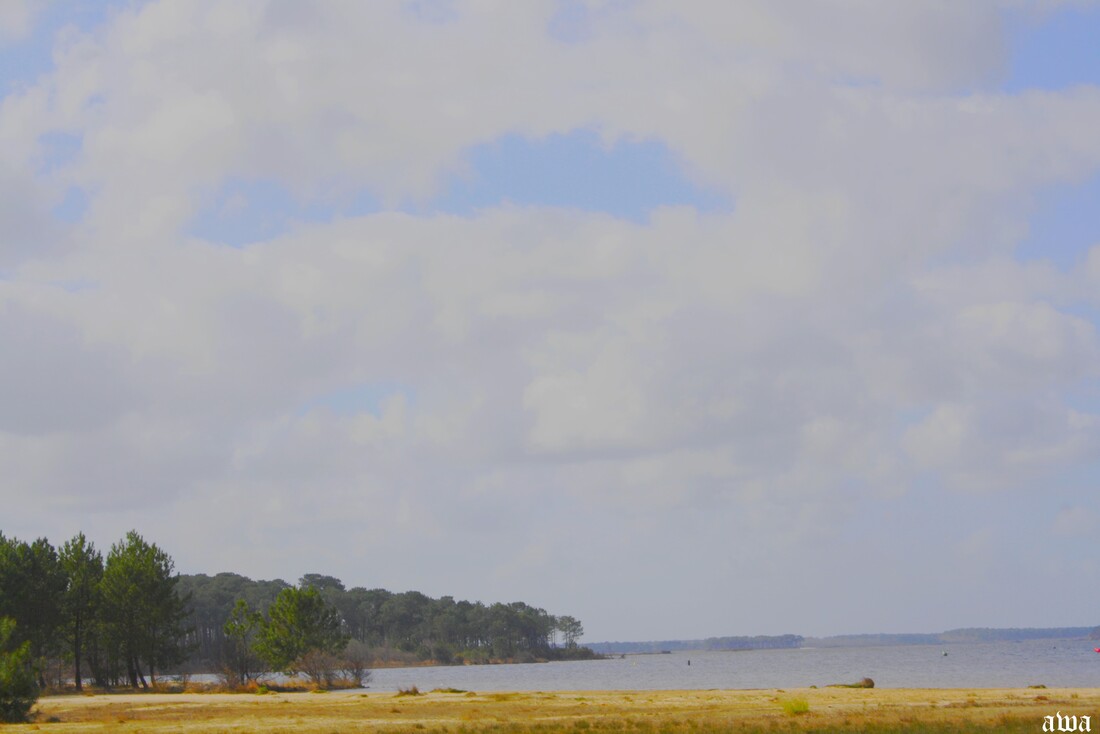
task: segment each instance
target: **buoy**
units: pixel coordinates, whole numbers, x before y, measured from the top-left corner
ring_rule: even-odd
[[[1094,648],[1094,650],[1096,653],[1100,653],[1100,647],[1096,648]]]

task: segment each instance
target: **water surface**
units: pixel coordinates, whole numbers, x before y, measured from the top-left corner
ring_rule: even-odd
[[[967,688],[1022,687],[1041,684],[1051,687],[1100,687],[1100,659],[1089,640],[1040,640],[935,646],[918,645],[840,648],[811,648],[725,652],[680,652],[664,655],[634,655],[606,660],[505,665],[375,669],[369,688],[373,691],[394,691],[416,685],[421,691],[447,687],[478,691],[518,691],[794,688],[853,682],[870,676],[880,688]]]

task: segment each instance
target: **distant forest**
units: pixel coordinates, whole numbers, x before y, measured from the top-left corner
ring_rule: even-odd
[[[384,589],[346,588],[338,578],[319,574],[308,574],[299,579],[298,588],[315,588],[323,600],[338,613],[342,631],[352,640],[369,646],[377,663],[431,661],[443,664],[485,663],[495,661],[532,662],[540,660],[593,657],[592,651],[577,645],[584,626],[572,616],[555,616],[523,602],[485,604],[455,599],[449,595],[436,599],[416,591],[395,593]],[[180,575],[178,590],[187,601],[188,645],[192,652],[189,665],[199,670],[214,670],[229,653],[233,643],[223,628],[237,600],[243,599],[250,608],[264,614],[289,584],[283,580],[255,581],[232,572],[214,575]]]
[[[603,654],[633,654],[682,651],[746,650],[807,647],[851,647],[996,642],[1047,639],[1100,639],[1100,627],[1064,627],[1060,628],[963,628],[937,633],[863,634],[815,638],[796,635],[742,637],[715,637],[703,639],[632,642],[596,642],[588,645],[593,651]]]
[[[444,597],[434,599],[415,591],[396,593],[382,589],[346,588],[338,578],[308,573],[295,586],[281,580],[255,581],[234,573],[178,575],[170,556],[133,530],[108,550],[106,557],[81,533],[56,549],[44,537],[29,543],[0,535],[0,661],[6,665],[15,659],[37,686],[73,684],[79,690],[86,679],[102,687],[118,686],[149,687],[164,673],[217,672],[231,685],[246,685],[268,672],[303,673],[320,685],[330,685],[337,676],[361,686],[370,665],[433,661],[446,664],[509,662],[594,658],[594,652],[577,644],[584,631],[580,621],[570,616],[557,616],[523,602],[483,604]]]
[[[1064,627],[1060,628],[961,628],[938,633],[868,634],[847,635],[817,638],[806,638],[803,646],[814,647],[843,647],[899,645],[925,645],[1037,640],[1042,639],[1081,639],[1090,637],[1097,628],[1087,627]]]
[[[778,636],[732,636],[690,640],[677,640],[630,642],[605,642],[593,643],[588,646],[595,652],[603,654],[637,654],[682,651],[719,651],[796,648],[801,646],[803,638],[797,635],[789,634]]]

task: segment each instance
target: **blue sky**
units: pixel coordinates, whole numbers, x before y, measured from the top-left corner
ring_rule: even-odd
[[[1088,4],[1060,9],[1037,20],[1009,15],[1009,73],[1002,87],[1005,92],[1016,93],[1027,90],[1060,90],[1077,86],[1100,84],[1100,45],[1095,42],[1100,36],[1100,7]],[[1080,259],[1089,246],[1100,240],[1100,213],[1096,204],[1100,199],[1100,176],[1086,180],[1057,186],[1040,194],[1031,221],[1032,234],[1020,245],[1018,256],[1022,258],[1047,258],[1063,268]]]
[[[679,157],[659,140],[602,142],[596,130],[583,129],[537,138],[513,134],[469,148],[462,156],[464,172],[446,177],[431,197],[403,202],[399,208],[421,214],[438,213],[468,215],[479,209],[504,203],[577,208],[641,222],[658,206],[690,205],[702,211],[730,210],[733,205],[731,196],[692,182]],[[1007,59],[998,88],[1011,95],[1029,90],[1057,90],[1100,83],[1100,7],[1086,2],[1043,13],[1020,8],[1003,11]],[[207,194],[189,229],[194,235],[239,246],[287,232],[295,221],[313,222],[377,212],[384,206],[369,189],[341,197],[340,202],[305,201],[274,180],[228,180]],[[1094,204],[1100,195],[1100,178],[1060,185],[1039,195],[1031,225],[1036,234],[1020,245],[1021,258],[1046,257],[1063,266],[1076,258],[1100,237],[1100,225]],[[111,14],[111,4],[53,4],[37,15],[30,36],[0,48],[0,81],[7,90],[28,84],[52,69],[53,40],[68,27],[89,30],[102,26]],[[46,172],[71,160],[80,151],[80,137],[51,132],[41,137]],[[563,2],[550,24],[549,32],[572,43],[581,37],[586,13],[580,3]],[[82,212],[86,196],[76,188],[68,189],[55,212],[60,221],[71,222]],[[416,14],[444,23],[449,16],[440,9],[415,7]],[[225,208],[231,198],[239,205]]]
[[[475,146],[463,155],[464,172],[449,176],[440,183],[440,191],[425,199],[405,201],[398,209],[419,215],[444,214],[471,216],[479,210],[502,205],[559,207],[601,213],[636,222],[645,222],[653,209],[663,206],[691,206],[702,211],[730,210],[733,205],[729,196],[692,183],[685,176],[674,154],[658,141],[617,143],[610,146],[603,145],[594,131],[582,130],[535,140],[511,134],[491,143]],[[274,181],[225,181],[198,212],[189,229],[196,237],[239,246],[288,232],[295,222],[316,222],[375,213],[385,207],[367,190],[337,202],[305,200]]]
[[[1042,89],[1055,90],[1080,85],[1094,85],[1100,82],[1100,52],[1095,41],[1100,30],[1100,10],[1093,4],[1083,3],[1061,8],[1034,18],[1024,12],[1008,13],[1009,72],[1002,88],[1007,92],[1013,93],[1028,89]]]
[[[182,572],[234,571],[265,578],[329,572],[348,583],[492,601],[522,599],[583,620],[587,639],[663,639],[752,634],[933,631],[962,626],[1094,625],[1100,568],[1089,552],[1100,515],[1100,137],[1100,4],[878,4],[857,11],[834,4],[503,3],[314,4],[183,2],[80,4],[14,1],[0,9],[0,340],[0,464],[6,468],[4,534],[62,541],[80,529],[105,548],[133,526],[168,549]],[[1081,589],[1057,609],[1046,602],[1054,589]],[[837,558],[863,558],[858,576]]]

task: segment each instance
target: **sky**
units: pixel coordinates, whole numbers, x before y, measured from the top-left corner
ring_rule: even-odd
[[[133,528],[169,552],[181,573],[232,572],[291,581],[314,571],[360,586],[492,602],[520,600],[582,620],[587,641],[697,638],[722,635],[929,632],[957,628],[1100,625],[1100,339],[1100,2],[978,2],[510,0],[303,3],[275,0],[74,3],[0,0],[0,532],[60,544],[80,530],[104,550]]]

